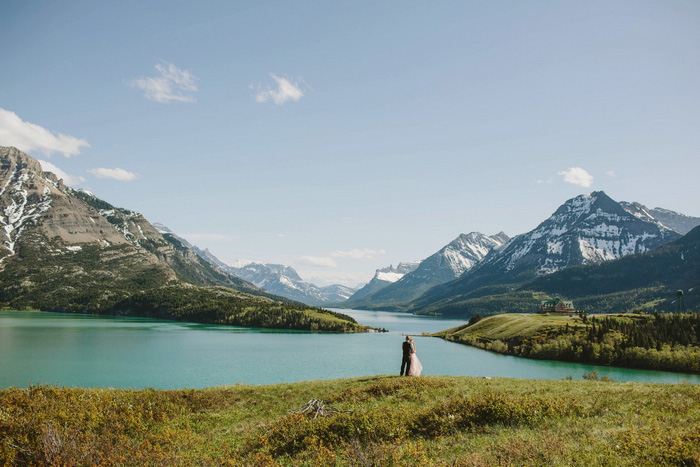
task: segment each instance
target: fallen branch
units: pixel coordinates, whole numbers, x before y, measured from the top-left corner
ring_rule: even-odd
[[[330,405],[326,405],[322,400],[312,399],[303,406],[296,410],[291,411],[292,414],[300,413],[309,417],[313,414],[314,419],[318,417],[318,416],[327,417],[334,414],[341,413],[349,413],[353,410],[342,411]]]

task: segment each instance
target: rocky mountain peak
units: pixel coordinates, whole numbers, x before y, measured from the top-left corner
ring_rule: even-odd
[[[535,270],[540,274],[552,272],[569,266],[614,259],[630,254],[643,252],[679,237],[676,233],[652,223],[644,221],[626,211],[615,201],[602,191],[577,196],[563,203],[551,216],[530,232],[516,237],[506,246],[484,260],[483,268],[491,267],[499,272]]]
[[[14,171],[15,170],[21,171],[22,170],[38,175],[43,175],[43,171],[39,162],[14,147],[6,147],[0,146],[0,173],[4,173],[8,170]]]

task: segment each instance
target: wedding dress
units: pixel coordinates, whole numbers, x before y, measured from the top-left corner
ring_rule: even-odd
[[[418,358],[416,353],[415,352],[411,354],[411,363],[410,367],[409,376],[420,376],[421,373],[423,368]]]

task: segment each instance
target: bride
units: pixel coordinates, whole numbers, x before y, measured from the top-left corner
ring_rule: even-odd
[[[409,376],[420,376],[423,368],[417,356],[416,351],[416,347],[413,338],[409,338],[411,345],[411,361],[410,365]]]

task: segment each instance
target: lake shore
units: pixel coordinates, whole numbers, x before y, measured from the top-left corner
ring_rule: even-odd
[[[239,385],[193,390],[167,390],[73,389],[45,386],[0,390],[0,459],[11,464],[105,464],[122,463],[186,465],[498,465],[692,465],[700,462],[700,386],[691,384],[660,384],[587,381],[540,381],[503,378],[376,376],[261,386]],[[321,400],[330,413],[331,407],[343,412],[315,418],[290,413],[313,399]]]

